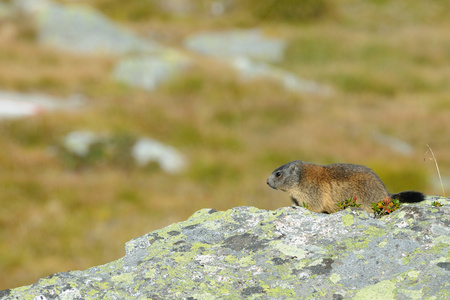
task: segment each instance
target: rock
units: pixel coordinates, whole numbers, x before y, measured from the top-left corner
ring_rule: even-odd
[[[126,57],[121,59],[117,62],[113,72],[113,77],[118,81],[150,91],[154,90],[157,86],[178,74],[189,65],[189,60],[184,56],[174,51],[167,50],[158,54],[150,54]]]
[[[239,72],[244,79],[252,79],[260,77],[265,77],[280,83],[287,89],[296,92],[303,92],[327,95],[331,93],[331,89],[330,88],[319,84],[309,80],[303,79],[296,75],[288,71],[271,66],[263,62],[256,62],[244,57],[238,57],[233,59],[231,63]]]
[[[89,153],[91,145],[102,140],[102,138],[97,134],[92,132],[86,131],[73,131],[66,135],[63,140],[63,145],[66,150],[78,156],[85,156]]]
[[[251,30],[236,30],[219,33],[215,32],[207,32],[198,34],[187,38],[184,42],[185,48],[206,55],[214,57],[234,67],[244,79],[252,79],[260,77],[265,77],[281,83],[287,89],[296,92],[302,92],[322,94],[326,95],[332,92],[330,88],[300,77],[290,72],[270,65],[270,63],[282,61],[286,42],[281,39],[264,37],[259,29],[253,29]]]
[[[163,171],[170,173],[178,173],[186,167],[187,163],[185,158],[175,148],[161,143],[153,139],[147,138],[140,138],[135,144],[132,149],[132,155],[136,162],[140,166],[144,166],[151,162],[157,162]]]
[[[34,17],[47,7],[47,6],[51,4],[52,0],[13,0],[14,6],[19,9],[26,14],[31,16]]]
[[[206,32],[197,34],[187,38],[184,42],[185,48],[199,53],[218,58],[224,58],[245,57],[258,60],[273,62],[281,61],[286,43],[280,39],[264,37],[259,29],[253,29],[251,30],[235,30],[223,32]]]
[[[73,131],[66,135],[63,140],[61,146],[63,151],[59,151],[64,160],[68,160],[68,154],[72,163],[79,166],[92,164],[97,161],[101,161],[109,163],[127,162],[129,157],[133,158],[137,166],[143,167],[153,162],[157,163],[163,171],[173,174],[181,172],[187,165],[186,158],[178,151],[173,147],[164,144],[156,140],[148,138],[141,138],[137,139],[131,136],[124,136],[108,135],[87,131]]]
[[[81,95],[73,95],[65,99],[60,99],[41,94],[27,94],[12,92],[0,91],[0,119],[9,118],[15,118],[36,115],[46,111],[61,110],[70,110],[75,109],[83,105],[87,100]]]
[[[36,104],[24,101],[15,101],[7,99],[0,99],[0,118],[12,118],[23,117],[27,116],[36,115],[42,112],[42,110],[40,106]]]
[[[34,18],[38,25],[38,38],[41,43],[69,51],[90,54],[115,54],[136,53],[160,51],[162,47],[157,43],[140,37],[128,30],[122,27],[117,25],[102,14],[87,6],[77,5],[63,5],[47,0],[16,0],[17,6],[23,11]]]
[[[447,299],[450,292],[449,276],[450,272],[449,252],[450,240],[449,199],[429,196],[426,201],[417,204],[403,205],[401,209],[380,219],[375,219],[365,212],[357,209],[349,209],[329,215],[313,213],[303,208],[281,208],[274,211],[261,210],[253,207],[239,207],[221,212],[206,208],[195,213],[187,220],[147,234],[126,243],[124,257],[110,263],[83,271],[73,271],[54,274],[34,284],[0,292],[1,299],[224,299],[398,299]],[[438,199],[444,206],[435,208],[429,204]]]
[[[38,26],[38,39],[40,43],[68,51],[87,54],[108,54],[121,56],[128,55],[117,60],[112,77],[121,82],[152,91],[156,86],[182,71],[189,63],[189,59],[178,51],[161,45],[154,41],[142,38],[122,27],[117,25],[102,14],[87,6],[75,5],[64,5],[47,0],[16,0],[16,5],[28,15],[34,17]]]
[[[41,43],[68,51],[89,54],[110,54],[122,56],[128,54],[118,60],[113,71],[113,77],[118,81],[150,91],[154,90],[157,86],[180,73],[191,63],[192,59],[177,50],[165,47],[156,42],[139,36],[116,24],[100,13],[86,6],[76,5],[64,5],[48,0],[16,0],[15,5],[26,14],[34,18],[38,26],[38,38]],[[326,94],[331,90],[314,82],[303,79],[287,71],[276,68],[262,62],[278,62],[282,60],[286,42],[278,38],[270,38],[263,35],[260,29],[234,30],[223,32],[205,32],[188,37],[183,43],[186,49],[223,60],[228,64],[231,58],[233,65],[245,78],[263,76],[281,82],[287,89],[299,92],[308,92]],[[216,1],[211,4],[211,15],[221,15],[229,4],[227,1]],[[168,8],[181,3],[187,4],[179,9],[184,12],[194,10],[191,2],[174,0],[161,5]]]

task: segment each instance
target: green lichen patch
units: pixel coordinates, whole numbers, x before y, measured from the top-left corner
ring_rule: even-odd
[[[342,220],[344,224],[344,226],[351,226],[353,223],[354,222],[353,217],[351,214],[347,214],[342,217]]]
[[[357,292],[353,299],[358,300],[364,300],[368,299],[375,300],[387,300],[396,299],[395,296],[394,290],[396,286],[394,282],[387,280],[385,280],[378,283],[364,288]]]
[[[294,257],[300,260],[306,257],[306,251],[294,245],[291,245],[279,242],[275,242],[275,243],[271,245],[276,249],[278,250],[285,255],[289,256]]]

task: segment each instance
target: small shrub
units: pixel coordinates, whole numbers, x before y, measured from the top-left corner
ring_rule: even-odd
[[[388,214],[400,208],[400,201],[397,199],[392,199],[388,197],[387,197],[383,199],[385,200],[379,201],[381,202],[372,203],[372,207],[374,211],[374,217],[376,218],[380,218],[380,217]]]
[[[346,209],[348,207],[359,207],[362,205],[356,203],[357,199],[357,196],[353,196],[353,197],[346,199],[337,203],[336,205],[338,209],[335,211],[338,211]]]
[[[436,201],[435,201],[431,203],[432,206],[437,207],[441,207],[442,205],[440,202]]]

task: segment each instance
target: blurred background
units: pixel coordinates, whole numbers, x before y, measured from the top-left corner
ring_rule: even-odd
[[[391,192],[414,189],[430,194],[443,194],[436,168],[426,145],[430,145],[438,161],[444,186],[448,189],[450,174],[450,34],[450,1],[392,0],[127,0],[84,0],[74,1],[13,0],[0,3],[0,290],[30,284],[53,273],[88,268],[123,257],[125,241],[185,219],[201,208],[229,209],[236,206],[255,206],[262,209],[273,209],[291,205],[288,195],[268,189],[265,178],[278,166],[297,159],[324,164],[338,162],[365,164],[378,173]]]

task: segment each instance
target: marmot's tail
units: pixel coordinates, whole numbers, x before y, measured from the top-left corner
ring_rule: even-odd
[[[393,199],[397,199],[402,203],[413,203],[420,202],[424,200],[425,200],[425,195],[420,192],[414,191],[404,191],[399,193],[393,194],[391,194],[391,198]]]

